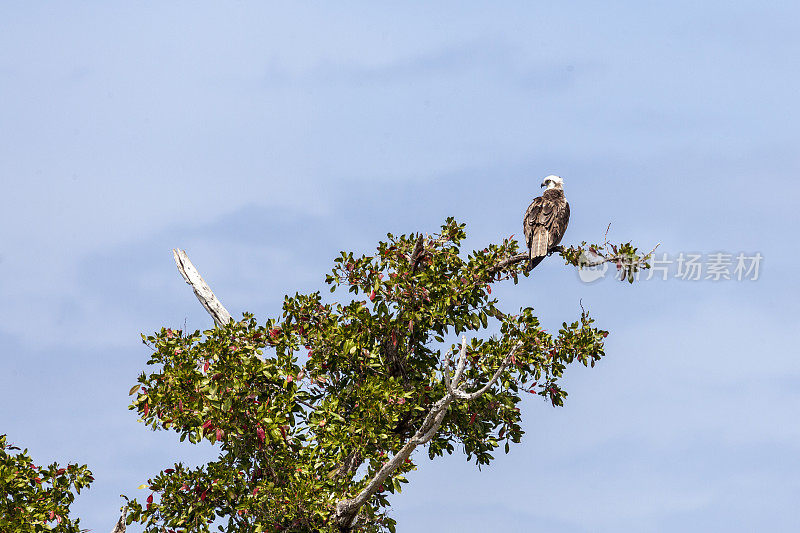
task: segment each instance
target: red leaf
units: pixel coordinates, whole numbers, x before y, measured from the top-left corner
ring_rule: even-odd
[[[207,495],[208,489],[206,489],[201,493],[200,498],[201,501],[204,501]]]
[[[271,338],[275,338],[279,335],[280,331],[278,328],[273,328],[275,329],[271,329],[269,333]]]
[[[210,361],[207,360],[204,365],[203,370],[204,373],[208,372],[208,370],[210,366]]]
[[[255,487],[252,492],[252,496],[253,495],[255,496],[259,489],[258,487]]]
[[[174,469],[170,468],[164,470],[165,473],[168,474],[174,473]]]
[[[369,296],[370,301],[374,301],[376,295],[374,290],[372,290]]]
[[[487,284],[486,287],[486,289],[489,295],[490,293],[491,295],[492,291],[491,286]]]
[[[150,494],[147,499],[146,501],[149,505],[150,504],[153,502],[153,494]]]
[[[65,473],[67,469],[61,468],[56,471],[56,475],[61,475]]]
[[[206,421],[202,426],[203,429],[208,429],[214,426],[214,425],[212,421]]]
[[[145,418],[147,415],[148,417],[149,410],[150,408],[149,403],[145,403],[143,409]]]
[[[219,441],[223,440],[224,435],[224,431],[222,430],[223,429],[217,428],[216,433],[216,439]]]
[[[476,413],[472,413],[469,424],[471,426],[474,422],[476,418]]]
[[[49,513],[49,519],[52,520],[55,518],[55,513],[52,509]]]
[[[265,432],[263,428],[259,427],[258,427],[256,431],[258,439],[262,442],[264,442],[265,438]]]

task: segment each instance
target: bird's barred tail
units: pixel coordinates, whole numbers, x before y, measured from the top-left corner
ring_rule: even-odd
[[[548,250],[549,238],[548,232],[539,230],[535,232],[531,239],[530,252],[530,261],[529,268],[531,269],[538,265],[547,254]]]

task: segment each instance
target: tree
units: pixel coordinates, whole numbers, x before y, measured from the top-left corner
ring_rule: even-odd
[[[330,531],[395,531],[395,522],[388,514],[390,495],[400,491],[408,472],[418,467],[414,449],[425,444],[431,460],[460,447],[478,466],[490,463],[497,448],[519,443],[523,434],[519,404],[522,394],[535,394],[560,407],[568,394],[559,385],[567,365],[577,362],[592,367],[604,355],[603,341],[609,332],[596,328],[587,311],[552,335],[543,329],[530,307],[509,314],[492,295],[492,285],[529,275],[526,256],[511,237],[462,258],[460,251],[466,227],[449,218],[436,235],[389,235],[370,256],[341,252],[326,280],[334,296],[326,299],[318,292],[285,297],[282,314],[260,325],[250,313],[235,322],[181,251],[175,251],[179,268],[217,324],[214,329],[189,333],[167,327],[143,340],[153,351],[147,365],[155,368],[140,375],[131,407],[153,430],[168,429],[194,444],[206,440],[219,446],[219,459],[193,469],[178,462],[147,481],[150,492],[145,501],[129,500],[129,521],[144,524],[147,531],[208,531],[216,521],[223,531],[325,532]],[[623,278],[632,282],[638,269],[648,268],[647,258],[629,243],[618,247],[606,244],[557,249],[566,263],[582,267],[614,261]]]
[[[8,443],[6,435],[0,435],[0,532],[35,532],[52,531],[58,533],[76,533],[80,532],[78,519],[72,520],[68,517],[70,506],[81,489],[88,487],[93,480],[91,472],[86,465],[69,464],[63,467],[55,463],[45,467],[35,465],[27,450],[22,450],[18,447]]]

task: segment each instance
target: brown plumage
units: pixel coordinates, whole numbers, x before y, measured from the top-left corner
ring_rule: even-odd
[[[563,192],[563,180],[556,176],[547,176],[541,186],[547,187],[542,196],[534,199],[526,211],[523,223],[523,227],[530,258],[529,269],[536,267],[548,253],[552,251],[560,242],[566,230],[569,221],[570,209]]]

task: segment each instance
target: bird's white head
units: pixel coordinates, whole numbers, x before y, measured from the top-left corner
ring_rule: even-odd
[[[546,187],[547,190],[552,189],[558,189],[563,190],[563,180],[561,177],[554,175],[547,175],[544,179],[541,185],[542,187]]]

